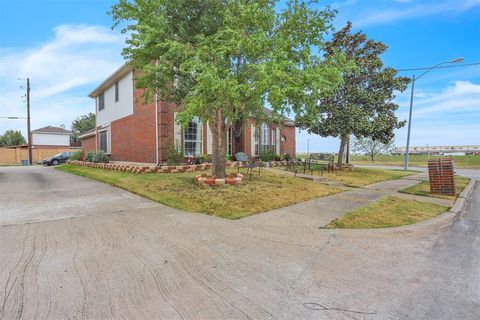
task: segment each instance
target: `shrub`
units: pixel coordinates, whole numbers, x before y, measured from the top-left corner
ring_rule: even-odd
[[[109,161],[108,157],[103,151],[99,150],[100,151],[94,151],[87,153],[86,157],[85,155],[85,160],[90,162],[97,163],[108,163]]]
[[[282,154],[282,160],[290,161],[292,158],[289,153],[286,153]]]
[[[168,146],[167,153],[167,164],[170,165],[179,165],[183,162],[184,158],[183,152],[182,151],[178,144],[171,144]]]
[[[261,153],[260,157],[261,161],[266,162],[272,161],[276,159],[276,154],[272,151],[267,151],[269,152],[265,152]]]
[[[78,160],[82,160],[84,157],[84,152],[80,150],[79,151],[75,151],[69,158],[69,160],[75,161]]]
[[[205,163],[206,161],[207,156],[204,154],[199,154],[196,158],[196,163],[199,164]]]
[[[91,151],[93,152],[88,152],[85,156],[85,161],[92,162],[94,161],[92,161],[93,159],[93,153],[95,152]]]

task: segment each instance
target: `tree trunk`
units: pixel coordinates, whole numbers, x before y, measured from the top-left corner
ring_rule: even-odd
[[[212,148],[213,146],[212,155],[212,174],[217,178],[226,178],[226,158],[225,160],[226,152],[226,147],[227,135],[225,123],[225,121],[221,115],[221,112],[219,112],[218,119],[211,124],[210,126],[212,134]]]
[[[337,167],[341,167],[343,163],[343,157],[347,140],[348,134],[342,134],[340,137],[341,140],[340,145],[337,162]]]
[[[370,154],[372,164],[374,162],[374,158],[375,154],[376,153],[372,152]]]

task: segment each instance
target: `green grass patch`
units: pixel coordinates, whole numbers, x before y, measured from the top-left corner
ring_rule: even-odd
[[[430,193],[430,185],[429,181],[423,181],[419,183],[419,184],[405,188],[398,192],[409,194],[434,197],[446,199],[455,199],[455,196],[451,196],[438,194],[434,194]],[[460,176],[455,176],[456,196],[458,196],[466,187],[469,183],[470,179]]]
[[[212,188],[195,184],[194,177],[199,172],[183,173],[156,173],[138,174],[114,171],[71,165],[67,164],[56,168],[59,170],[104,182],[166,205],[181,210],[201,213],[231,219],[236,219],[258,213],[333,194],[341,191],[340,189],[319,184],[309,181],[266,171],[262,171],[261,175],[254,174],[251,181],[247,178],[243,185],[235,186],[227,186]]]
[[[416,171],[409,171],[405,172],[400,170],[393,170],[370,168],[356,168],[352,171],[335,170],[334,172],[324,171],[323,175],[328,181],[340,182],[347,186],[356,187],[360,187],[378,182],[390,180],[394,180],[417,173]],[[314,167],[313,171],[306,170],[305,174],[321,175],[321,171]],[[303,167],[299,166],[298,169],[298,173],[303,173]]]
[[[342,218],[334,220],[327,225],[326,228],[360,229],[369,228],[381,228],[392,227],[411,224],[434,217],[443,212],[447,211],[449,207],[435,204],[410,200],[406,200],[391,196],[388,196],[364,206],[345,215]]]
[[[480,156],[475,156],[471,155],[465,156],[455,155],[451,156],[415,155],[410,155],[409,160],[409,165],[411,166],[426,167],[428,163],[428,159],[445,158],[451,158],[454,160],[456,168],[480,168]],[[380,165],[385,165],[404,166],[404,155],[379,155],[374,157],[374,161],[372,162],[369,156],[353,155],[351,157],[351,164]]]

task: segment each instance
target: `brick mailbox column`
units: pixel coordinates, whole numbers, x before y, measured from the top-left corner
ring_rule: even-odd
[[[430,184],[430,191],[431,193],[455,196],[454,164],[454,162],[452,159],[440,158],[441,159],[428,160],[428,168]]]

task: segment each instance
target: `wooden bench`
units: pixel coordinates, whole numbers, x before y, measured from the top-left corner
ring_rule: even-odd
[[[323,171],[324,173],[325,169],[329,172],[333,172],[334,168],[334,165],[335,157],[333,154],[319,153],[312,153],[306,161],[305,159],[304,166],[304,174],[307,169],[313,174],[313,169],[318,168],[321,172],[322,177],[323,175]]]

